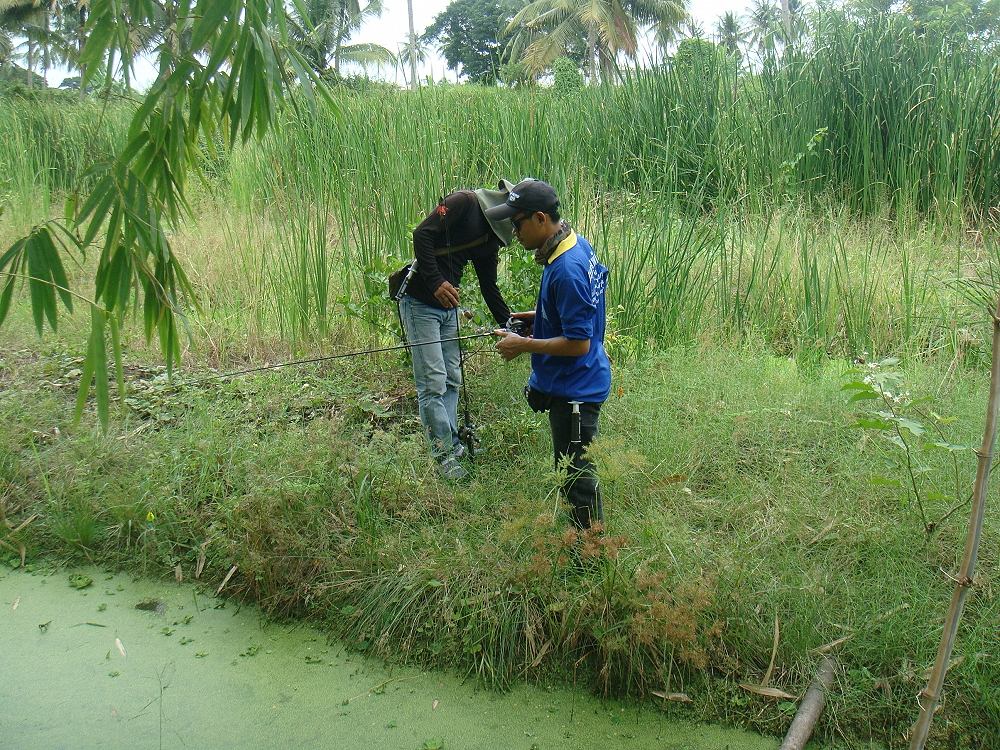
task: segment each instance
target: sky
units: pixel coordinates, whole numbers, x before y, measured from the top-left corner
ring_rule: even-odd
[[[361,30],[351,39],[351,43],[378,43],[397,54],[408,36],[407,0],[383,0],[384,11],[381,17],[369,20]],[[711,35],[714,31],[715,21],[728,10],[744,16],[752,0],[689,0],[689,11],[696,21],[701,24],[706,34]],[[415,33],[419,35],[430,25],[436,15],[447,7],[451,0],[413,0]],[[418,77],[423,80],[429,76],[434,80],[456,80],[456,72],[447,70],[446,63],[440,55],[432,53],[424,64],[418,66]],[[141,89],[149,85],[155,75],[155,70],[149,62],[140,61],[136,68],[133,84]],[[370,76],[403,83],[401,71],[385,70],[378,73],[371,71]],[[49,85],[58,86],[64,76],[75,75],[64,70],[54,69],[49,72]]]

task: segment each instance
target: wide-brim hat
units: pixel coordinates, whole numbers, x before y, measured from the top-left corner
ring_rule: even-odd
[[[506,246],[510,245],[513,239],[513,226],[508,218],[490,218],[488,211],[499,206],[505,205],[510,192],[514,187],[512,183],[505,179],[500,179],[497,190],[481,188],[474,191],[484,214],[492,230],[499,239],[502,245]]]

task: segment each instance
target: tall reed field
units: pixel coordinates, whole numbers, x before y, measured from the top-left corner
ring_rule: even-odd
[[[821,651],[837,651],[842,670],[819,731],[826,742],[900,744],[936,642],[961,534],[973,444],[981,430],[989,348],[981,296],[1000,290],[1000,61],[965,44],[919,33],[891,19],[858,21],[832,11],[817,16],[803,45],[749,67],[718,51],[579,90],[434,85],[412,92],[380,86],[333,90],[333,105],[311,110],[290,94],[280,122],[261,143],[227,150],[206,142],[189,195],[192,211],[169,234],[195,291],[185,307],[188,343],[181,372],[169,380],[135,330],[123,334],[128,394],[106,434],[71,420],[84,314],[39,343],[31,331],[27,301],[19,298],[0,334],[0,519],[32,519],[14,539],[28,554],[137,567],[150,574],[201,571],[217,584],[236,565],[227,587],[277,614],[315,616],[362,651],[465,671],[498,688],[519,679],[576,681],[606,694],[687,695],[692,703],[656,702],[666,711],[782,732],[796,702],[760,694],[769,685],[797,697],[809,683]],[[448,191],[527,177],[545,178],[561,192],[564,216],[592,242],[609,269],[607,346],[614,359],[615,385],[595,452],[607,493],[608,533],[580,538],[563,523],[545,428],[519,401],[527,363],[502,366],[485,341],[466,366],[487,452],[464,487],[442,483],[425,451],[405,359],[393,354],[219,382],[189,375],[187,368],[228,369],[397,342],[384,279],[411,256],[410,231]],[[130,104],[0,99],[0,249],[61,210],[65,199],[122,146]],[[989,747],[1000,742],[996,623],[997,525],[988,520],[977,591],[969,605],[936,737],[943,747]],[[917,471],[866,425],[878,422],[840,390],[853,377],[869,377],[889,355],[899,362],[890,405],[920,429],[904,447],[920,454]],[[532,307],[540,269],[516,246],[502,252],[501,287],[515,309]],[[94,258],[74,265],[74,285],[86,296]],[[469,273],[462,297],[489,324]],[[927,532],[916,507],[941,523]],[[585,551],[582,570],[569,559],[573,547]]]
[[[330,316],[346,313],[356,335],[377,334],[384,275],[409,255],[409,230],[440,197],[453,189],[536,175],[553,183],[564,197],[564,212],[613,263],[611,300],[640,346],[752,331],[779,349],[843,352],[936,349],[964,323],[949,285],[990,252],[1000,204],[1000,60],[888,21],[862,23],[829,13],[818,17],[807,45],[749,71],[721,52],[690,64],[624,73],[622,82],[565,93],[552,89],[506,90],[443,85],[406,93],[383,89],[335,93],[334,108],[287,107],[284,120],[262,144],[227,152],[206,146],[201,166],[207,221],[223,220],[225,256],[234,256],[241,290],[235,323],[274,331],[293,345],[330,333]],[[0,188],[10,217],[21,229],[49,214],[93,162],[110,157],[121,142],[128,112],[120,105],[43,103],[1,101]]]

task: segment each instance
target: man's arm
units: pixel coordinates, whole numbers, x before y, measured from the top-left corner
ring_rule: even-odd
[[[497,274],[498,256],[494,253],[492,257],[473,260],[473,264],[484,300],[495,320],[500,326],[505,325],[511,314],[510,309],[503,297],[497,283]]]
[[[534,353],[554,356],[579,357],[589,354],[593,329],[593,318],[596,308],[591,299],[589,281],[585,273],[576,273],[567,278],[556,277],[550,287],[562,325],[563,335],[544,339],[526,338],[502,331],[495,331],[503,337],[497,344],[497,348],[504,360],[511,360],[523,353]]]
[[[569,339],[563,336],[544,339],[538,339],[522,337],[504,330],[497,330],[493,333],[501,338],[495,346],[505,360],[511,360],[524,353],[534,353],[554,356],[577,357],[583,356],[589,353],[591,341],[587,339]]]

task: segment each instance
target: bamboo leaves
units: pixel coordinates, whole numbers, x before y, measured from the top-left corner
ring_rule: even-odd
[[[68,218],[77,234],[61,231],[81,253],[103,235],[91,311],[91,329],[76,410],[81,414],[93,385],[101,424],[107,425],[110,405],[107,339],[110,334],[119,390],[124,391],[119,325],[132,300],[141,300],[146,338],[156,333],[169,368],[180,356],[177,320],[183,301],[194,302],[193,290],[172,251],[166,230],[190,213],[184,189],[189,170],[195,167],[201,137],[210,140],[227,119],[230,144],[239,136],[243,141],[265,134],[275,116],[284,87],[292,83],[284,71],[291,66],[311,101],[313,85],[323,85],[288,43],[284,4],[279,0],[183,0],[166,9],[169,23],[158,51],[159,75],[132,118],[125,146],[113,161],[96,164],[86,175],[97,180],[87,196],[67,201]],[[57,324],[56,293],[72,313],[72,295],[59,252],[64,246],[52,224],[44,224],[13,244],[0,258],[0,324],[6,318],[18,280],[27,282],[36,329],[41,334],[46,319],[53,331]],[[89,11],[90,34],[80,60],[85,69],[84,86],[105,69],[109,88],[120,69],[127,86],[134,53],[130,30],[151,24],[164,9],[152,0],[93,0]]]
[[[28,284],[34,322],[38,334],[42,335],[45,319],[54,332],[57,327],[57,294],[69,312],[73,309],[68,278],[57,247],[62,248],[63,244],[51,225],[43,225],[34,229],[28,236],[17,241],[0,257],[0,325],[4,320],[9,311],[14,290],[20,281]]]

